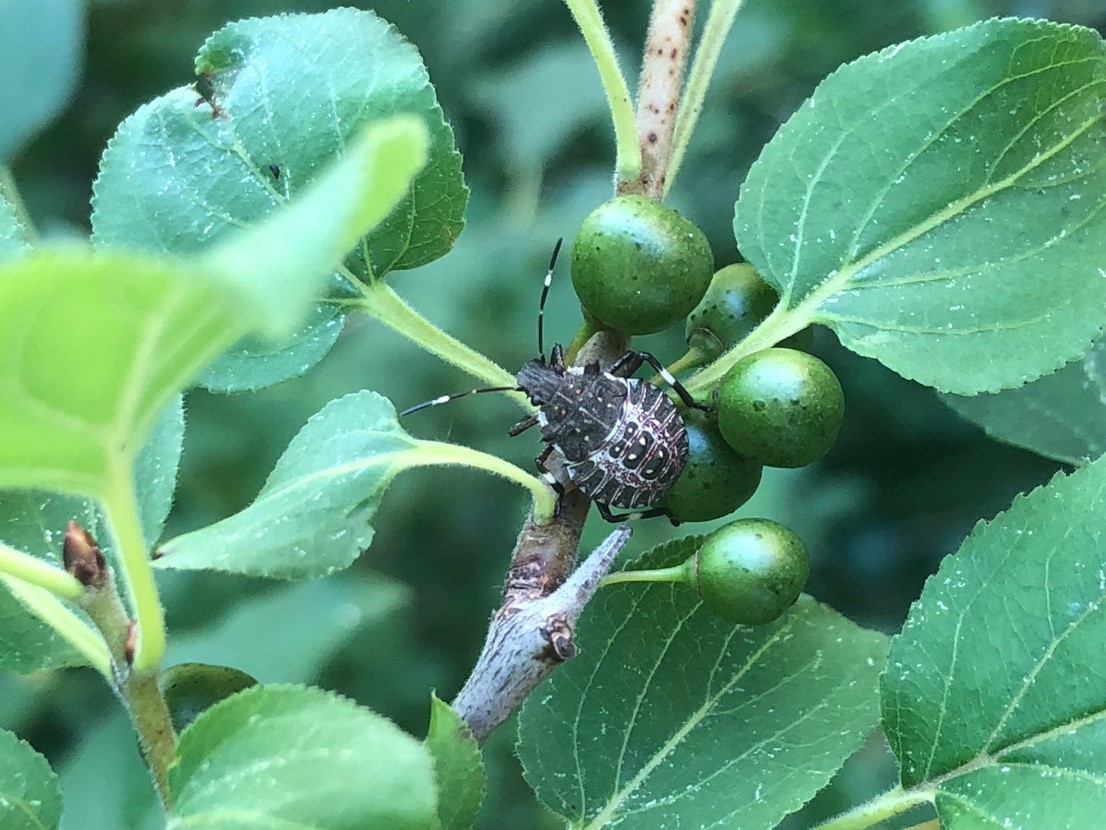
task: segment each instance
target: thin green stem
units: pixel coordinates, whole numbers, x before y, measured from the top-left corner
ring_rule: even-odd
[[[112,568],[107,566],[98,549],[91,551],[79,549],[81,542],[90,543],[94,542],[71,523],[66,539],[66,561],[85,566],[77,571],[87,576],[87,588],[78,603],[99,631],[116,671],[108,677],[109,683],[126,707],[135,730],[142,753],[164,803],[169,806],[168,771],[175,755],[176,737],[164,697],[158,685],[156,673],[131,670],[135,635],[139,634],[138,624],[131,621],[119,594]]]
[[[627,83],[620,70],[612,41],[596,0],[564,0],[570,11],[587,44],[600,75],[613,121],[616,143],[616,181],[623,182],[637,181],[641,171],[642,159],[639,144],[634,110]]]
[[[688,582],[688,575],[685,562],[680,565],[658,569],[628,570],[609,573],[600,581],[600,587],[621,583],[636,582],[657,582],[661,583]]]
[[[60,597],[71,600],[77,600],[86,590],[81,583],[67,572],[49,563],[0,543],[0,572],[17,578],[25,582],[42,588]]]
[[[168,781],[168,771],[175,757],[177,738],[163,693],[159,687],[156,674],[140,675],[132,673],[120,691],[129,713],[145,760],[153,776],[161,798],[166,807],[170,806],[170,793]]]
[[[384,281],[376,281],[369,284],[360,284],[362,297],[343,303],[346,307],[357,308],[410,340],[430,353],[459,368],[490,386],[516,386],[516,378],[496,363],[440,329],[421,315],[401,298]],[[523,393],[509,393],[526,410],[533,408]]]
[[[811,321],[809,316],[798,309],[787,309],[781,302],[748,336],[701,371],[684,382],[685,389],[699,400],[703,399],[734,364],[745,356],[771,347],[777,343],[808,326]]]
[[[29,243],[38,234],[27,211],[20,192],[9,167],[5,165],[0,165],[0,199],[6,200],[11,206],[18,222],[22,227],[24,241]]]
[[[929,789],[915,789],[907,790],[897,787],[843,814],[816,825],[815,830],[862,830],[905,812],[927,802],[932,802],[934,792]]]
[[[695,53],[677,117],[664,189],[665,196],[670,191],[702,109],[706,94],[725,40],[732,27],[736,15],[744,0],[712,0],[710,11],[698,46]]]
[[[416,446],[426,454],[415,457],[410,466],[459,465],[481,469],[509,480],[530,490],[534,499],[534,521],[540,525],[549,524],[555,512],[557,497],[554,491],[541,479],[527,473],[516,465],[492,455],[464,446],[432,441],[416,440]]]
[[[586,315],[579,329],[565,350],[565,360],[567,364],[572,365],[581,349],[600,329],[591,322]]]
[[[115,548],[131,601],[139,636],[131,669],[139,675],[155,672],[162,661],[166,645],[164,619],[157,588],[139,515],[131,467],[125,463],[116,463],[102,500],[103,506],[115,544]]]
[[[702,366],[707,362],[707,358],[702,352],[694,348],[692,348],[680,358],[667,367],[668,372],[674,376],[692,369]]]
[[[50,591],[7,574],[0,574],[0,579],[8,589],[25,607],[51,627],[111,684],[113,684],[112,659],[108,646],[98,632],[66,606]]]

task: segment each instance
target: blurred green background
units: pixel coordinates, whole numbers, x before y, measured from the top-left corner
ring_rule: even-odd
[[[427,317],[512,370],[534,354],[536,306],[545,262],[556,237],[571,237],[583,216],[611,194],[611,129],[596,71],[560,0],[505,4],[491,0],[382,0],[370,6],[419,46],[457,135],[472,193],[467,227],[451,254],[426,269],[392,274],[392,284]],[[527,499],[522,490],[475,472],[444,469],[409,472],[385,496],[373,546],[350,571],[319,582],[293,586],[224,576],[162,574],[171,631],[171,662],[198,660],[236,665],[265,681],[313,682],[354,698],[422,737],[431,689],[447,700],[458,690],[479,649]],[[809,592],[863,624],[891,632],[898,627],[925,579],[978,521],[1006,507],[1014,494],[1046,481],[1059,465],[994,443],[949,412],[933,394],[839,348],[830,332],[818,331],[815,351],[836,369],[845,389],[849,413],[839,443],[826,459],[806,471],[769,473],[759,493],[740,514],[775,517],[803,534],[815,558]],[[887,45],[1003,13],[1106,27],[1101,0],[841,0],[749,0],[737,19],[670,203],[705,229],[720,267],[737,259],[730,223],[738,187],[758,150],[821,79],[842,62]],[[24,147],[12,167],[31,215],[44,235],[86,234],[88,201],[99,155],[117,123],[147,99],[190,81],[193,54],[206,36],[229,20],[284,11],[320,11],[334,4],[310,0],[94,0],[87,7],[84,65],[73,97],[61,116]],[[389,396],[399,408],[471,385],[471,380],[369,321],[353,318],[331,356],[304,377],[255,394],[223,396],[191,392],[179,491],[166,535],[207,524],[248,504],[297,428],[331,398],[367,387]],[[63,775],[67,830],[150,827],[150,787],[117,702],[90,671],[72,671],[27,678],[0,675],[0,724],[29,740]],[[474,445],[530,468],[535,438],[506,439],[517,412],[510,402],[489,395],[420,414],[406,424],[414,434]],[[507,724],[487,745],[490,786],[482,828],[556,827],[534,802],[512,757],[513,727]],[[800,827],[891,784],[893,767],[876,739],[791,826]],[[649,5],[643,2],[607,2],[604,7],[629,78],[634,76]],[[550,298],[546,326],[551,338],[569,340],[581,319],[563,266]],[[678,532],[657,520],[637,527],[631,556]],[[683,353],[682,332],[673,330],[641,341],[669,362]],[[593,516],[584,541],[592,546],[607,529]]]

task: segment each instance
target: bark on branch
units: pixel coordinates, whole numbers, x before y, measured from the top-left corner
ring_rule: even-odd
[[[561,496],[559,513],[550,524],[538,525],[529,515],[520,532],[506,577],[502,604],[492,617],[484,646],[466,683],[451,704],[480,742],[512,714],[533,689],[559,664],[576,653],[573,631],[576,620],[631,533],[627,526],[618,527],[578,569],[576,565],[580,536],[591,501],[574,489]],[[581,349],[576,361],[579,366],[594,361],[607,366],[626,351],[626,340],[613,332],[600,332]]]

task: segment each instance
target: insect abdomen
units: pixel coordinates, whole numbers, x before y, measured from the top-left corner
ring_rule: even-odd
[[[640,380],[631,380],[629,384],[629,393],[609,435],[586,459],[568,466],[569,474],[583,492],[595,501],[612,506],[626,508],[648,507],[656,502],[672,485],[682,470],[688,456],[688,441],[685,427],[675,404],[658,388]]]

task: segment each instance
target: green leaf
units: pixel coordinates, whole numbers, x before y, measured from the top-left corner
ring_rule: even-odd
[[[7,830],[49,830],[58,826],[61,812],[61,795],[55,774],[46,759],[25,742],[9,731],[0,730],[0,826]]]
[[[1101,737],[1106,703],[1106,677],[1101,670],[1102,644],[1106,638],[1106,541],[1098,519],[1106,513],[1106,460],[1099,459],[1069,476],[1057,475],[1049,485],[1017,499],[1008,511],[976,527],[957,553],[947,558],[913,607],[901,634],[894,639],[881,685],[884,731],[901,764],[903,786],[934,790],[942,827],[1017,826],[1025,828],[1095,827],[1106,809],[1106,755]]]
[[[604,587],[586,609],[576,634],[582,653],[555,672],[526,702],[520,715],[518,752],[528,781],[545,803],[580,828],[623,827],[646,830],[680,826],[731,826],[749,830],[772,827],[812,797],[876,725],[877,674],[883,663],[887,640],[880,634],[860,629],[830,609],[805,596],[779,621],[760,627],[733,626],[708,612],[691,589],[683,585],[634,583]],[[653,549],[633,567],[664,567],[681,563],[696,550],[703,537],[687,537]]]
[[[468,830],[474,826],[486,790],[486,777],[481,751],[471,731],[458,714],[447,704],[432,694],[430,723],[425,745],[433,759],[438,798],[438,815],[442,830]]]
[[[324,830],[363,830],[371,827],[418,830],[436,827],[432,761],[424,747],[389,721],[338,696],[315,689],[291,686],[258,686],[232,696],[210,708],[182,733],[175,761],[170,770],[171,809],[167,828],[217,827],[221,830],[301,826]]]
[[[61,567],[61,546],[67,522],[73,519],[95,537],[109,558],[113,556],[110,535],[94,502],[80,497],[61,495],[34,490],[0,492],[0,540],[12,547]],[[183,406],[179,396],[156,420],[149,439],[139,454],[135,466],[136,486],[145,539],[158,539],[171,506],[183,438]],[[4,587],[0,585],[0,667],[22,673],[83,664],[85,660],[48,626],[28,611]]]
[[[23,255],[29,251],[30,247],[26,240],[26,231],[21,222],[14,207],[7,197],[4,191],[4,184],[0,176],[0,262]]]
[[[903,376],[946,391],[967,395],[1017,386],[1055,370],[1085,353],[1102,328],[1106,291],[1101,252],[1106,248],[1106,129],[1101,103],[1106,91],[1106,50],[1092,30],[1044,22],[1004,19],[895,46],[842,67],[822,83],[805,105],[782,127],[751,169],[737,202],[734,229],[741,252],[781,293],[789,322],[819,321],[833,328],[846,348],[877,359]]]
[[[5,388],[5,406],[0,409],[0,487],[41,487],[89,495],[100,494],[110,466],[130,459],[159,409],[217,355],[250,328],[273,334],[287,327],[317,283],[356,239],[373,226],[402,193],[422,160],[426,142],[423,127],[407,116],[370,126],[347,146],[347,151],[292,204],[260,226],[228,240],[194,263],[129,253],[72,249],[36,253],[0,266],[0,353],[9,357],[0,367],[0,387]]]
[[[0,0],[0,77],[5,80],[0,86],[0,111],[5,115],[0,121],[0,164],[6,163],[36,133],[49,123],[66,104],[78,80],[83,56],[84,8],[80,0],[39,0],[33,4],[14,0]]]
[[[184,414],[183,397],[178,395],[163,411],[154,422],[150,435],[135,461],[134,470],[135,486],[145,538],[155,542],[159,538],[172,506],[184,436]],[[111,543],[105,537],[104,543]]]
[[[242,318],[225,290],[183,265],[119,253],[97,253],[74,249],[35,253],[0,266],[0,378],[6,401],[0,412],[0,487],[36,487],[89,495],[99,494],[111,465],[136,453],[159,410],[202,366],[235,339]]]
[[[341,581],[325,580],[281,585],[277,590],[241,600],[222,619],[214,619],[199,631],[179,633],[170,639],[166,665],[190,662],[203,662],[231,666],[245,671],[263,682],[310,682],[333,658],[336,651],[360,631],[382,623],[399,612],[410,600],[408,589],[382,574],[374,573],[368,578],[357,578],[351,573]]]
[[[1056,372],[1020,388],[970,397],[945,395],[942,399],[962,416],[984,428],[991,437],[1077,466],[1106,452],[1106,341],[1100,340],[1086,355]]]
[[[183,570],[209,569],[269,577],[302,578],[323,576],[348,566],[371,541],[374,533],[371,523],[383,493],[395,475],[409,465],[419,453],[417,442],[400,429],[392,403],[375,393],[364,390],[331,402],[310,419],[288,446],[256,500],[244,510],[211,526],[177,537],[163,546],[155,566]]]
[[[212,35],[199,52],[195,68],[210,93],[206,101],[193,89],[181,88],[154,100],[125,121],[105,152],[95,190],[93,224],[96,241],[175,253],[193,252],[268,215],[312,180],[329,161],[346,152],[353,136],[365,125],[405,112],[423,122],[429,133],[428,161],[398,204],[350,256],[344,277],[365,280],[393,269],[419,266],[446,253],[460,231],[467,194],[460,171],[460,158],[418,52],[392,27],[367,10],[339,9],[316,15],[301,14],[239,21]],[[278,352],[251,339],[211,370],[204,381],[219,389],[256,388],[299,374],[324,356],[339,332],[341,316],[333,306],[320,302],[299,334]],[[295,248],[278,243],[271,254],[274,261]]]

